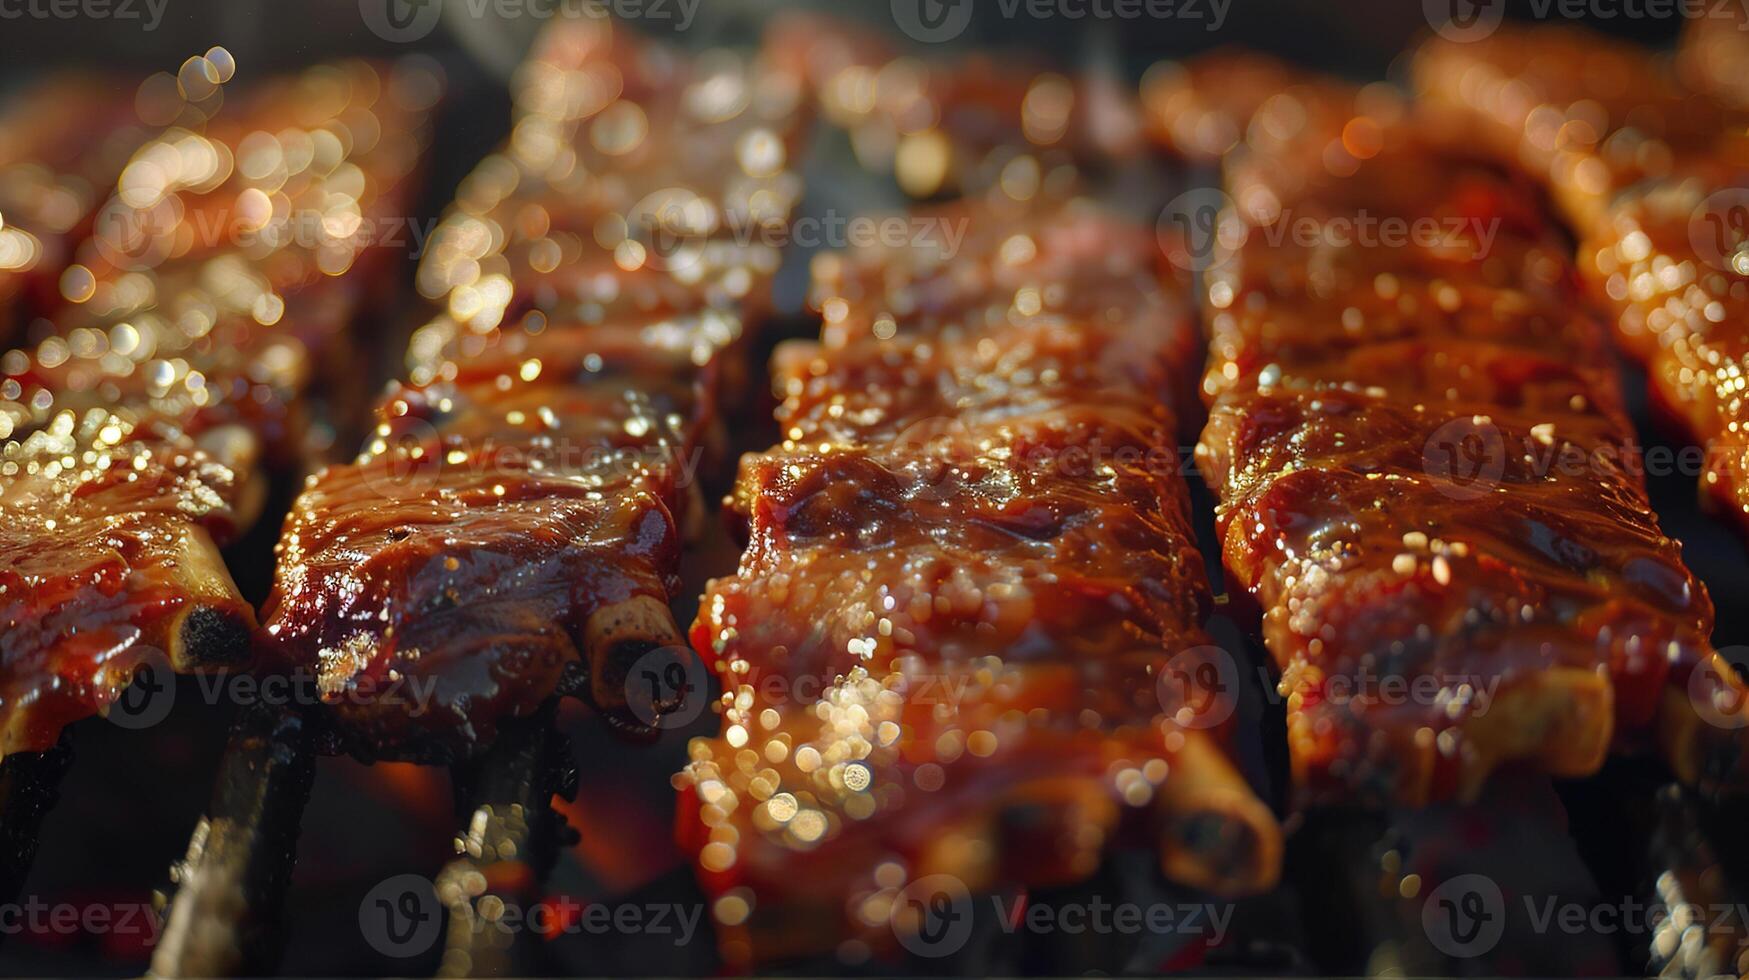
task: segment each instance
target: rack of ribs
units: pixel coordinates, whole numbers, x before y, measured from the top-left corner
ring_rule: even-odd
[[[670,612],[688,517],[697,516],[698,471],[718,442],[717,411],[744,337],[767,311],[777,248],[758,233],[780,230],[798,190],[788,163],[800,140],[799,101],[759,65],[723,51],[691,59],[588,19],[549,30],[520,78],[512,138],[466,181],[420,272],[420,286],[446,309],[412,338],[406,377],[379,402],[378,428],[357,460],[316,474],[294,506],[281,538],[275,586],[264,611],[263,647],[273,670],[312,672],[326,701],[329,747],[372,757],[448,760],[474,756],[510,720],[530,716],[554,693],[582,692],[611,718],[636,728],[654,724],[660,704],[630,705],[626,673],[640,660],[691,658]],[[758,229],[729,227],[750,214]]]
[[[142,664],[193,672],[245,663],[255,614],[238,592],[218,550],[260,516],[269,464],[299,460],[303,429],[300,402],[323,344],[333,344],[351,318],[358,290],[344,263],[319,273],[323,248],[269,236],[252,249],[240,247],[129,270],[115,282],[131,295],[125,317],[68,304],[52,318],[54,330],[31,349],[0,356],[0,494],[8,518],[0,528],[0,753],[46,750],[67,723],[106,711]],[[318,68],[289,86],[339,86],[320,114],[255,116],[246,111],[224,124],[236,133],[276,130],[279,146],[345,144],[337,158],[305,158],[298,167],[260,174],[239,166],[206,191],[241,199],[273,186],[286,199],[320,198],[333,206],[371,196],[384,203],[405,199],[404,167],[378,159],[378,147],[402,159],[402,142],[418,146],[427,112],[385,89],[405,81],[424,92],[433,80],[394,74],[386,84],[366,65]],[[242,147],[182,129],[165,135],[181,150],[203,144],[211,159],[249,160]],[[181,209],[180,189],[168,188],[160,204]],[[297,217],[288,210],[262,225],[267,232]],[[143,145],[135,159],[153,157],[165,143]]]
[[[1749,311],[1749,142],[1746,111],[1689,88],[1648,52],[1575,29],[1505,31],[1474,45],[1427,44],[1415,56],[1415,77],[1423,99],[1508,163],[1520,162],[1561,201],[1580,244],[1577,263],[1596,300],[1614,316],[1618,343],[1645,366],[1656,408],[1703,448],[1702,498],[1749,529]],[[1601,98],[1588,82],[1599,77],[1609,80]]]
[[[1264,138],[1239,141],[1226,158],[1228,195],[1206,277],[1210,361],[1202,390],[1212,406],[1197,458],[1221,498],[1217,518],[1228,575],[1255,599],[1288,703],[1290,754],[1303,801],[1416,803],[1475,798],[1491,771],[1512,762],[1571,777],[1595,771],[1612,747],[1658,746],[1681,777],[1715,786],[1742,781],[1735,676],[1710,648],[1711,603],[1652,514],[1601,325],[1589,317],[1565,241],[1541,214],[1534,187],[1453,153],[1397,99],[1317,82],[1230,125]]]
[[[692,639],[723,681],[721,734],[692,742],[679,816],[683,841],[695,852],[732,967],[832,951],[851,939],[881,951],[920,926],[906,888],[948,874],[974,893],[999,886],[1041,887],[1083,879],[1120,839],[1157,849],[1167,877],[1226,895],[1267,888],[1277,875],[1279,828],[1229,758],[1231,690],[1202,684],[1221,656],[1201,629],[1210,595],[1190,530],[1170,399],[1178,341],[1193,330],[1179,297],[1161,285],[1154,233],[1086,204],[1004,201],[915,213],[913,223],[964,233],[961,251],[857,249],[816,258],[814,289],[826,322],[821,341],[781,346],[774,367],[783,444],[743,458],[730,509],[749,541],[737,574],[709,584]]]

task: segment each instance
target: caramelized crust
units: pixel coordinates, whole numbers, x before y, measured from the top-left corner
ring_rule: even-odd
[[[678,584],[679,537],[676,518],[698,461],[686,436],[700,432],[698,399],[684,378],[695,372],[688,344],[667,357],[649,335],[683,325],[666,321],[621,339],[598,327],[545,325],[537,313],[519,326],[460,338],[469,355],[444,362],[437,381],[393,391],[382,407],[376,438],[356,462],[319,473],[299,499],[281,537],[278,581],[265,613],[268,648],[277,667],[314,669],[349,748],[367,754],[442,755],[489,742],[502,720],[527,714],[557,690],[564,670],[586,652],[595,678],[647,651],[590,647],[590,620],[604,610],[652,599],[663,608]],[[679,642],[673,631],[648,643]]]
[[[1170,408],[1161,398],[1182,316],[1128,316],[1170,306],[1157,280],[1141,276],[1128,294],[1101,267],[1140,270],[1157,254],[1149,237],[1082,205],[1040,206],[1017,222],[1011,209],[971,204],[951,212],[972,224],[965,249],[952,262],[905,250],[851,253],[818,263],[815,294],[829,310],[822,342],[784,347],[774,369],[786,399],[778,413],[788,441],[744,459],[732,504],[750,539],[737,576],[710,583],[692,638],[724,681],[722,735],[692,742],[680,827],[714,893],[725,954],[737,967],[824,951],[851,937],[884,948],[906,929],[903,888],[932,874],[953,875],[970,889],[1063,884],[1088,876],[1111,844],[1129,838],[1156,847],[1169,877],[1225,894],[1267,887],[1276,874],[1280,831],[1224,753],[1234,690],[1176,689],[1162,674],[1174,656],[1218,658],[1201,626],[1210,599],[1190,530]],[[1105,284],[1111,317],[1073,315],[1016,297],[1042,288],[1027,269]],[[1109,252],[1075,245],[1103,240]]]
[[[1601,327],[1586,315],[1580,283],[1532,190],[1443,146],[1430,123],[1388,112],[1344,116],[1364,100],[1336,89],[1325,107],[1306,106],[1294,131],[1253,121],[1236,128],[1270,136],[1241,144],[1227,160],[1227,185],[1235,205],[1223,216],[1208,281],[1212,358],[1203,388],[1213,407],[1197,458],[1222,499],[1217,516],[1228,573],[1256,599],[1288,700],[1291,755],[1303,800],[1315,803],[1471,800],[1494,768],[1517,762],[1569,777],[1595,771],[1611,748],[1658,744],[1684,779],[1733,780],[1742,755],[1727,727],[1690,724],[1716,708],[1690,696],[1690,676],[1719,662],[1709,646],[1712,606],[1653,517]],[[1400,242],[1380,238],[1387,216],[1424,224]],[[1356,233],[1360,220],[1374,220],[1372,237]]]
[[[583,692],[615,722],[648,726],[628,700],[628,671],[647,656],[678,660],[685,644],[670,612],[685,528],[697,516],[700,470],[723,462],[718,408],[732,390],[745,327],[766,313],[779,244],[758,238],[764,229],[780,235],[798,187],[787,160],[800,131],[795,98],[762,69],[725,54],[689,59],[587,20],[554,25],[518,77],[515,133],[465,183],[420,269],[420,285],[448,310],[414,334],[405,377],[378,406],[378,429],[360,457],[312,477],[286,525],[262,643],[275,670],[313,672],[328,704],[334,747],[373,757],[452,760],[489,744],[504,721],[529,715],[555,693]]]
[[[1749,362],[1749,218],[1749,145],[1743,106],[1732,108],[1728,65],[1741,67],[1739,26],[1724,17],[1697,17],[1683,51],[1683,77],[1717,93],[1724,103],[1689,89],[1648,52],[1577,30],[1506,31],[1476,45],[1427,44],[1416,57],[1416,78],[1426,100],[1487,140],[1503,160],[1525,163],[1563,205],[1580,238],[1579,267],[1597,299],[1613,312],[1621,345],[1645,364],[1658,405],[1706,450],[1703,497],[1749,528],[1749,405],[1741,391]]]
[[[297,465],[303,433],[302,397],[313,375],[312,363],[351,320],[363,295],[345,264],[326,266],[324,249],[288,236],[271,247],[219,247],[124,271],[99,290],[99,271],[83,267],[84,300],[58,313],[53,333],[34,347],[0,356],[1,496],[8,518],[0,532],[0,752],[47,749],[67,722],[105,711],[141,664],[154,662],[181,672],[235,666],[246,661],[254,613],[238,594],[217,550],[255,520],[264,502],[267,467]],[[407,142],[419,140],[425,111],[383,99],[384,121],[349,102],[311,123],[317,134],[287,126],[287,114],[216,116],[213,130],[199,137],[186,130],[163,138],[233,159],[244,144],[222,142],[219,131],[251,133],[277,123],[280,140],[316,142],[343,118],[352,132],[393,123]],[[355,141],[352,151],[297,179],[302,190],[335,206],[358,197],[401,211],[405,187],[375,183],[369,175],[405,173],[405,167],[378,168],[373,148]],[[237,173],[233,197],[282,175]],[[181,187],[165,186],[159,204],[177,211],[185,204]],[[171,143],[156,140],[139,151],[149,157]]]

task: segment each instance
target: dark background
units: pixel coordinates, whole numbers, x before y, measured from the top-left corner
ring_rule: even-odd
[[[367,29],[357,0],[165,0],[164,21],[149,33],[138,20],[36,18],[25,0],[0,0],[0,11],[26,14],[0,20],[0,84],[11,85],[46,70],[76,65],[113,70],[132,82],[221,44],[237,57],[239,81],[337,56],[427,56],[444,69],[451,94],[439,118],[421,216],[435,218],[464,174],[504,133],[509,108],[504,78],[538,22],[467,15],[469,0],[452,0],[438,29],[411,45],[387,42]],[[230,709],[179,697],[173,720],[146,732],[127,732],[95,719],[73,732],[77,759],[59,807],[48,818],[37,868],[25,893],[72,904],[148,901],[181,851],[207,800]],[[430,973],[435,959],[393,960],[378,956],[360,941],[356,915],[363,894],[383,878],[403,872],[433,873],[447,855],[454,821],[445,771],[323,760],[308,813],[288,918],[287,974]],[[1312,67],[1359,77],[1393,76],[1397,57],[1428,27],[1420,0],[1232,0],[1221,30],[1209,31],[1206,19],[1051,22],[1001,16],[1000,0],[968,0],[975,4],[972,25],[951,47],[1014,45],[1072,67],[1096,56],[1135,77],[1153,60],[1231,44],[1260,48]],[[564,720],[584,765],[582,797],[573,814],[586,838],[557,868],[554,885],[584,896],[645,895],[690,901],[684,864],[669,842],[668,776],[683,763],[685,738],[712,727],[713,716],[648,748],[627,749],[573,705]],[[1720,606],[1719,646],[1749,643],[1749,584],[1743,548],[1726,528],[1698,513],[1691,477],[1655,478],[1653,494],[1667,531],[1680,539]],[[0,936],[0,974],[77,973],[132,975],[143,970],[147,950],[123,936]],[[786,5],[766,0],[699,0],[696,21],[683,33],[652,22],[650,32],[689,46],[750,39],[763,19]],[[709,971],[708,954],[695,950],[635,961],[626,950],[585,945],[556,951],[569,968],[608,973],[637,970]],[[397,361],[400,340],[421,309],[409,298],[402,315],[366,326],[363,342],[375,371],[361,371],[355,382],[374,391]],[[1670,43],[1681,20],[1616,17],[1592,25],[1654,46]],[[809,201],[818,210],[824,192],[841,209],[889,204],[890,188],[839,182]],[[840,0],[813,5],[863,19],[872,27],[894,34],[888,0]],[[695,568],[694,578],[732,568],[732,553],[721,548]],[[1540,8],[1528,1],[1506,4],[1511,17],[1534,17]],[[1636,372],[1623,373],[1638,405],[1645,401]],[[1641,433],[1652,446],[1663,441],[1640,412]],[[266,569],[238,569],[260,589]],[[270,523],[250,548],[270,544],[276,530]],[[410,285],[411,256],[399,272]],[[1211,0],[1194,0],[1207,16]],[[1218,552],[1205,536],[1205,555]]]

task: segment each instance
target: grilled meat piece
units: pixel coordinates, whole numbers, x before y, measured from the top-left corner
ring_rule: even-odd
[[[884,948],[917,926],[906,888],[946,874],[968,889],[1065,883],[1091,874],[1109,844],[1129,838],[1156,846],[1168,877],[1226,894],[1267,888],[1277,873],[1279,830],[1227,755],[1236,690],[1205,682],[1204,672],[1234,667],[1201,630],[1210,597],[1191,534],[1167,387],[1183,318],[1127,315],[1171,306],[1158,278],[1109,278],[1103,269],[1148,270],[1158,253],[1150,236],[1083,205],[1043,205],[1017,222],[1013,210],[965,206],[946,212],[971,224],[970,248],[952,262],[910,252],[854,252],[817,265],[816,296],[829,311],[823,341],[780,348],[776,368],[786,443],[743,460],[732,506],[750,541],[737,575],[710,583],[692,637],[724,682],[722,734],[693,741],[680,818],[715,904],[725,954],[736,967],[827,951],[849,938]],[[1034,267],[1105,284],[1110,314],[1063,312],[1038,302],[1050,283],[1027,276]],[[836,289],[885,263],[892,291]],[[1107,251],[1072,246],[1101,240]]]
[[[8,519],[0,530],[0,752],[46,750],[65,723],[105,711],[144,663],[182,671],[235,666],[246,661],[255,615],[239,595],[216,549],[253,523],[263,506],[268,466],[295,466],[302,456],[302,396],[310,384],[313,363],[354,318],[362,292],[343,263],[320,275],[320,251],[287,237],[273,247],[224,249],[125,273],[113,285],[128,296],[125,319],[75,304],[56,316],[53,333],[32,348],[0,356],[1,493]],[[364,175],[381,173],[372,146],[361,141],[317,173],[298,177],[299,186],[334,205],[363,196],[390,203],[407,196],[401,183],[378,184]],[[276,140],[317,142],[343,119],[355,130],[394,126],[408,142],[420,139],[425,111],[376,94],[363,104],[342,100],[304,129],[282,127]],[[225,124],[246,134],[288,121],[282,112],[261,119],[245,115]],[[202,145],[230,160],[240,148],[182,131],[176,145]],[[240,198],[259,180],[274,182],[284,174],[235,175]],[[167,188],[164,202],[180,202],[179,192]]]
[[[367,756],[447,760],[475,753],[509,719],[528,716],[554,693],[579,689],[617,721],[648,727],[663,704],[632,705],[627,671],[651,655],[667,666],[691,657],[670,612],[685,529],[698,515],[699,469],[721,461],[719,406],[732,388],[745,335],[767,312],[778,244],[740,240],[724,216],[748,213],[778,232],[797,191],[786,162],[799,129],[797,102],[759,68],[727,55],[689,59],[588,20],[554,25],[521,75],[515,134],[468,182],[420,271],[421,285],[449,311],[415,334],[406,377],[379,404],[379,428],[357,461],[318,473],[298,500],[281,539],[275,588],[264,614],[263,646],[274,669],[313,672],[329,705],[333,746]]]
[[[1601,326],[1590,319],[1562,238],[1540,214],[1534,189],[1445,147],[1430,122],[1391,106],[1372,117],[1361,94],[1320,83],[1295,87],[1299,94],[1330,90],[1329,104],[1291,114],[1303,127],[1235,125],[1270,137],[1242,143],[1226,164],[1230,197],[1206,277],[1212,358],[1203,388],[1213,407],[1197,456],[1222,500],[1217,515],[1227,570],[1255,599],[1289,699],[1290,750],[1303,800],[1316,803],[1472,800],[1495,768],[1518,761],[1564,776],[1593,772],[1611,749],[1657,745],[1684,779],[1718,783],[1740,780],[1741,750],[1732,734],[1734,678],[1709,646],[1712,606],[1653,516]]]

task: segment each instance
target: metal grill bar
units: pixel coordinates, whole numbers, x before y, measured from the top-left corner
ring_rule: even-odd
[[[1655,825],[1651,840],[1652,900],[1670,912],[1655,925],[1650,939],[1648,975],[1687,980],[1722,975],[1742,976],[1749,971],[1749,921],[1745,920],[1739,886],[1714,844],[1723,814],[1678,785],[1670,785],[1658,793],[1655,806]],[[1741,826],[1741,822],[1727,821],[1727,825]]]
[[[260,975],[271,972],[279,955],[281,914],[294,860],[301,815],[309,795],[314,769],[308,727],[296,711],[264,707],[246,712],[233,726],[208,815],[196,826],[185,859],[171,870],[176,889],[161,940],[151,962],[152,973],[160,977]]]
[[[550,803],[555,793],[573,797],[577,789],[576,773],[562,736],[553,729],[557,702],[550,702],[535,716],[519,724],[505,726],[487,755],[454,767],[458,810],[467,821],[455,841],[458,856],[441,870],[435,882],[437,895],[449,914],[446,948],[438,972],[444,977],[530,975],[538,971],[538,963],[528,930],[502,928],[506,907],[530,908],[553,861],[564,827]]]
[[[38,837],[43,817],[58,799],[58,786],[72,759],[69,737],[64,733],[56,747],[44,753],[17,753],[0,761],[0,901],[12,901],[21,891],[36,854]]]

